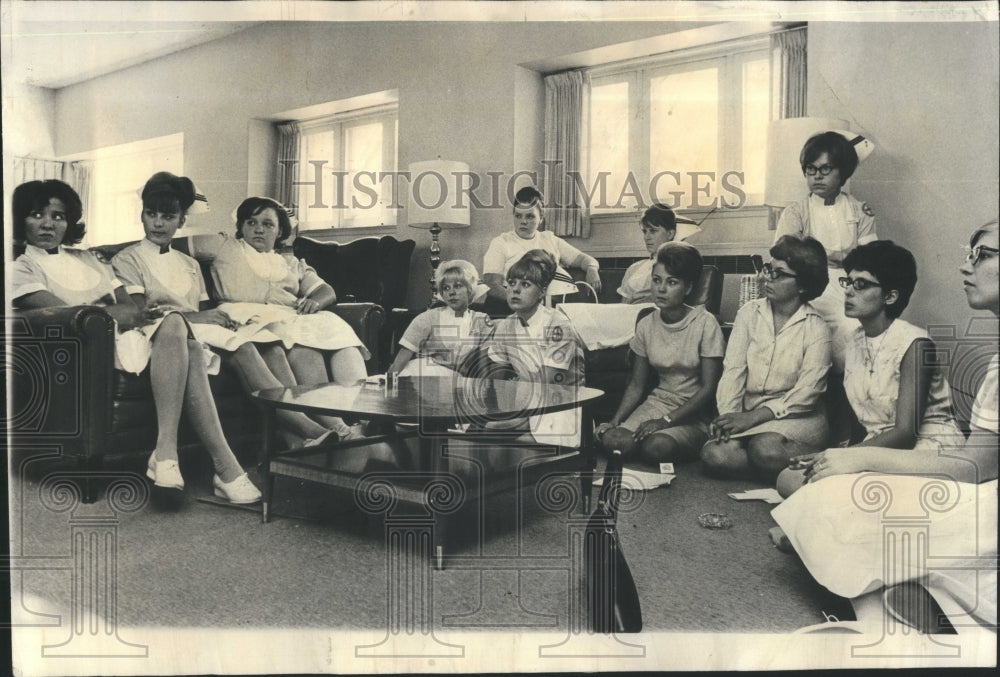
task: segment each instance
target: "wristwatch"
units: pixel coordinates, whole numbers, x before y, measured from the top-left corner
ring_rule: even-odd
[[[666,423],[668,426],[672,425],[672,420],[670,416],[665,414],[662,418]]]

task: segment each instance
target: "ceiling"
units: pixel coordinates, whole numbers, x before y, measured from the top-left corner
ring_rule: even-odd
[[[83,19],[70,21],[50,20],[19,21],[5,37],[3,48],[3,76],[15,82],[46,88],[58,89],[229,35],[252,26],[257,22],[230,22],[208,21],[196,22],[166,21],[144,22],[100,21]]]

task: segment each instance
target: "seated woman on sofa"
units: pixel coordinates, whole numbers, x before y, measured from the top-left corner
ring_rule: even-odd
[[[684,304],[684,299],[700,277],[703,266],[701,256],[695,247],[685,243],[667,241],[658,248],[651,276],[651,298],[659,310],[638,321],[630,347],[634,354],[631,375],[622,400],[613,418],[597,428],[597,435],[606,451],[620,450],[627,460],[634,450],[640,461],[650,464],[694,459],[708,440],[714,394],[721,373],[725,344],[717,319],[701,306],[691,307]],[[648,379],[658,376],[658,385],[640,405]]]
[[[844,309],[847,317],[860,321],[844,348],[845,362],[844,385],[849,402],[867,436],[859,446],[912,450],[952,448],[964,439],[953,417],[949,386],[934,357],[935,347],[927,332],[899,318],[909,302],[917,282],[917,266],[911,252],[889,241],[879,240],[858,247],[845,256],[844,266],[847,276],[838,280],[845,291]],[[786,496],[799,487],[810,472],[804,469],[788,469],[779,476],[778,490]],[[839,466],[839,459],[857,458],[853,452],[840,457],[847,449],[835,448],[817,457]],[[811,463],[812,456],[803,456],[795,466]]]
[[[821,400],[831,362],[829,330],[822,316],[812,308],[810,301],[820,295],[828,282],[826,255],[822,245],[816,239],[785,236],[769,249],[772,261],[763,268],[765,298],[748,302],[738,311],[724,360],[723,369],[717,392],[718,416],[711,424],[713,439],[706,444],[701,455],[705,470],[710,473],[745,477],[753,470],[772,481],[792,457],[824,448],[829,432]]]
[[[623,302],[627,304],[649,303],[653,301],[651,287],[651,274],[656,261],[656,253],[660,245],[666,242],[683,239],[699,231],[692,221],[682,217],[678,218],[669,205],[655,203],[644,212],[640,225],[645,246],[650,258],[633,263],[624,273],[621,285],[617,291]]]
[[[58,180],[31,181],[15,188],[12,201],[14,239],[26,242],[26,251],[13,263],[12,296],[15,307],[26,309],[73,305],[101,305],[116,322],[115,361],[118,369],[138,374],[148,367],[156,409],[157,435],[156,446],[149,458],[147,474],[157,488],[181,492],[185,485],[178,466],[177,433],[182,411],[186,413],[200,440],[211,456],[216,472],[213,481],[215,494],[233,503],[254,503],[262,496],[248,478],[225,439],[209,385],[202,346],[192,338],[189,325],[180,313],[138,308],[109,267],[89,252],[62,247],[80,242],[85,232],[80,198],[70,186]]]
[[[478,283],[478,273],[472,264],[463,260],[451,260],[440,265],[435,274],[436,290],[445,303],[442,307],[429,309],[414,318],[399,341],[400,349],[387,372],[407,376],[447,376],[462,371],[464,361],[477,353],[477,348],[493,334],[493,322],[486,314],[469,309]]]
[[[280,253],[276,251],[292,233],[292,223],[287,211],[281,204],[267,197],[251,197],[243,201],[236,210],[236,238],[223,235],[193,237],[192,252],[212,258],[211,271],[220,309],[240,325],[257,327],[260,333],[251,335],[251,341],[269,343],[275,334],[281,341],[296,384],[311,385],[330,382],[353,384],[367,376],[364,360],[371,356],[348,324],[335,314],[326,310],[336,302],[336,293],[310,266],[290,253]],[[352,439],[362,436],[360,425],[348,428],[340,418],[331,416],[316,416],[324,426],[336,431],[341,440]]]
[[[259,348],[246,337],[235,333],[236,324],[224,311],[211,308],[200,266],[196,260],[169,247],[176,231],[184,225],[188,210],[195,201],[195,188],[190,179],[160,171],[149,179],[142,190],[142,210],[140,217],[145,236],[140,242],[122,250],[112,260],[114,272],[141,311],[148,307],[179,311],[188,319],[196,339],[211,346],[235,367],[247,392],[294,385],[290,368],[276,336],[271,336],[272,344],[261,343]],[[302,413],[278,410],[277,416],[285,430],[307,445],[317,444],[333,433]],[[267,364],[278,366],[273,373]]]
[[[884,612],[924,632],[941,631],[940,614],[932,612],[931,596],[956,629],[982,625],[996,633],[996,598],[998,425],[998,360],[995,339],[991,346],[993,353],[973,405],[968,440],[949,434],[935,440],[917,434],[914,448],[904,451],[881,444],[828,450],[814,458],[806,484],[771,513],[814,578],[833,593],[851,599],[858,619],[854,629],[882,632]],[[932,568],[888,566],[885,536],[885,510],[864,510],[855,495],[866,487],[877,487],[878,497],[891,497],[893,512],[906,510],[905,500],[927,517],[926,540],[935,555]],[[968,305],[1000,316],[1000,288],[998,284],[998,227],[995,219],[976,230],[970,240],[970,252],[960,270]],[[890,331],[909,336],[901,348],[892,333],[874,347],[875,352],[894,352],[892,359],[873,353],[869,362],[877,367],[871,377],[886,378],[882,366],[910,358],[914,349],[927,344],[920,331],[891,329],[902,320],[888,318]],[[856,308],[898,303],[903,296],[897,289],[873,286],[862,290],[847,289],[847,302]],[[857,258],[844,260],[851,280],[886,281],[870,275],[872,268],[882,271],[878,261],[863,253]],[[940,407],[940,390],[925,383],[934,378],[926,373],[918,379],[928,398],[927,409]],[[935,489],[935,509],[916,506],[916,497],[923,499],[929,489]],[[873,411],[879,412],[888,400],[882,392],[876,393]],[[857,340],[850,347],[866,352]],[[883,247],[868,250],[870,254],[885,252]],[[913,410],[910,402],[901,406]]]
[[[507,305],[507,294],[503,284],[512,265],[518,261],[528,252],[539,248],[549,253],[557,263],[556,274],[547,292],[556,295],[574,294],[578,291],[570,276],[561,266],[570,266],[584,268],[587,282],[598,292],[602,289],[598,263],[595,258],[578,250],[562,238],[549,231],[538,231],[544,221],[542,193],[530,186],[519,189],[515,195],[513,211],[515,225],[513,230],[499,235],[492,240],[484,257],[483,270],[484,281],[489,288],[486,299],[485,308],[492,315],[505,314],[514,310]]]
[[[488,345],[487,355],[493,366],[492,371],[506,374],[525,382],[571,386],[584,384],[584,368],[583,345],[569,321],[563,314],[544,305],[543,301],[556,272],[556,262],[553,256],[544,250],[532,250],[523,255],[507,272],[508,303],[515,313],[498,322],[492,341]],[[577,447],[580,443],[580,413],[577,409],[528,417],[524,420],[497,422],[486,425],[487,429],[525,430],[535,442]],[[529,393],[544,396],[544,389]],[[531,408],[531,401],[526,401],[523,406]]]

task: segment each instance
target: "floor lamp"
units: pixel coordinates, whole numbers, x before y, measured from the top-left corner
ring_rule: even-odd
[[[462,195],[471,175],[467,163],[439,159],[409,164],[410,186],[407,215],[409,227],[429,230],[432,238],[430,249],[431,279],[431,297],[429,306],[433,304],[436,291],[436,271],[441,262],[439,236],[443,229],[467,228],[470,224],[470,211],[467,193]]]

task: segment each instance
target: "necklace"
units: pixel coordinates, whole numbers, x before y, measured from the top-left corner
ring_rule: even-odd
[[[884,331],[879,339],[877,349],[876,347],[873,353],[872,346],[872,342],[866,335],[864,339],[865,350],[864,363],[868,370],[869,376],[873,376],[875,371],[876,362],[878,355],[885,340],[886,332]]]

